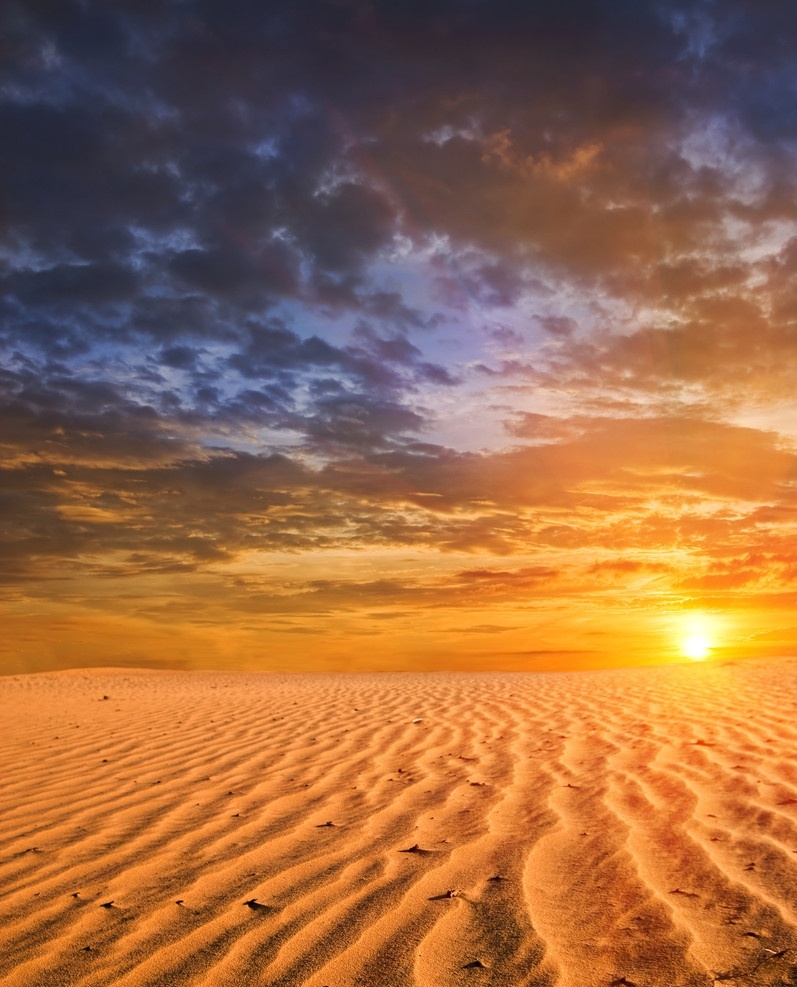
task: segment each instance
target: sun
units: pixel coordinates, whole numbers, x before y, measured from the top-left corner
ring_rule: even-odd
[[[692,613],[682,619],[679,629],[680,633],[680,649],[683,656],[693,661],[702,661],[709,657],[714,647],[717,629],[714,621],[705,615]]]
[[[709,655],[711,648],[708,638],[700,634],[695,634],[686,638],[682,643],[682,651],[685,656],[694,661],[702,661]]]

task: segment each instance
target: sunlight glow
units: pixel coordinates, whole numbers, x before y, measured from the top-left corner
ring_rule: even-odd
[[[684,619],[680,628],[680,650],[685,657],[693,661],[702,661],[709,657],[715,643],[715,628],[711,619],[702,614],[691,614]]]
[[[707,638],[701,635],[693,635],[683,641],[682,649],[685,656],[695,661],[700,661],[705,659],[708,655],[710,651],[710,644]]]

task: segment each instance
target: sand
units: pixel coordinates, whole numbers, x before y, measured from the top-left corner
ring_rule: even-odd
[[[288,675],[110,670],[64,672],[0,678],[0,715],[4,725],[0,813],[0,982],[7,987],[142,987],[146,985],[305,985],[309,987],[495,985],[560,985],[564,987],[797,983],[797,660],[777,660],[559,674]]]

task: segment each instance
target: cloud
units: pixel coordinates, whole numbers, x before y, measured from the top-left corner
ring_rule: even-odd
[[[150,619],[204,619],[207,599],[247,612],[345,613],[443,608],[524,606],[528,599],[564,602],[634,592],[722,600],[792,593],[795,460],[793,403],[797,248],[793,31],[796,15],[787,5],[737,0],[640,4],[569,0],[550,5],[442,0],[421,3],[189,1],[166,6],[11,0],[3,13],[4,59],[0,77],[2,297],[0,301],[0,495],[11,519],[0,529],[7,591],[83,606],[103,580]],[[318,573],[315,560],[350,551],[362,559],[348,575]],[[291,578],[264,577],[267,560],[292,557]],[[396,560],[423,555],[426,576]]]
[[[346,457],[312,469],[293,454],[259,455],[197,446],[187,433],[180,441],[167,433],[170,423],[135,405],[120,415],[114,390],[52,380],[40,396],[31,387],[6,409],[7,433],[18,436],[18,448],[8,443],[3,480],[18,520],[12,539],[20,555],[73,556],[80,544],[89,555],[124,552],[119,563],[138,573],[138,560],[162,553],[169,566],[181,557],[212,566],[246,552],[356,546],[435,546],[443,552],[480,552],[506,556],[541,553],[543,564],[462,569],[457,577],[462,586],[517,589],[555,578],[568,552],[589,550],[645,552],[642,557],[608,559],[587,569],[593,575],[669,571],[650,553],[671,551],[679,543],[720,564],[705,574],[709,581],[726,578],[722,553],[734,552],[766,524],[769,552],[784,551],[790,533],[797,459],[769,433],[686,418],[570,421],[557,442],[488,454],[463,454],[437,447],[383,449],[387,438],[419,426],[399,405],[342,395],[320,399],[308,426],[308,441],[325,450],[346,447]]]

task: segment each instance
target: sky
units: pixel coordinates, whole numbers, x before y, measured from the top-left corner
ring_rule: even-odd
[[[122,0],[116,2],[9,0],[0,15],[0,673],[103,665],[315,671],[418,669],[575,669],[684,660],[794,654],[797,648],[797,7],[775,0],[564,0],[542,3],[514,0]]]

